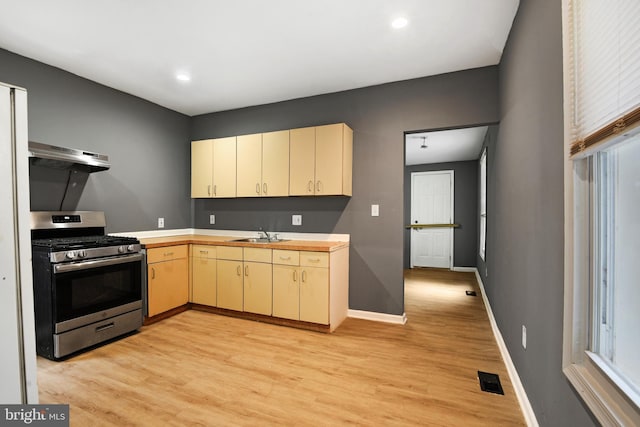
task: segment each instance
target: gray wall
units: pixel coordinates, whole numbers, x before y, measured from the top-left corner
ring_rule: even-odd
[[[156,229],[158,217],[165,217],[165,228],[184,228],[190,226],[189,172],[189,117],[161,107],[149,102],[98,84],[61,70],[0,49],[0,81],[26,88],[28,92],[29,138],[35,141],[107,154],[112,165],[110,170],[93,174],[89,178],[77,209],[105,210],[109,232]]]
[[[484,282],[496,320],[541,426],[587,426],[596,424],[561,371],[563,324],[563,89],[562,60],[561,4],[559,0],[522,0],[500,66],[500,126],[495,144],[489,145],[488,232],[487,264],[488,270]],[[527,350],[521,346],[521,325],[527,326]]]
[[[303,214],[303,228],[290,228],[307,232],[346,233],[351,234],[349,308],[400,315],[404,312],[403,260],[404,238],[403,192],[404,170],[404,132],[448,128],[497,122],[497,66],[460,72],[260,106],[193,117],[191,137],[195,140],[341,122],[346,122],[354,131],[353,198],[311,198],[263,199],[248,201],[226,200],[195,200],[194,205],[194,223],[196,227],[245,228],[265,223],[270,229],[289,228],[292,213]],[[370,204],[380,204],[380,217],[370,217]],[[209,213],[216,213],[216,226],[207,226]],[[224,213],[218,220],[218,212]]]
[[[465,161],[461,162],[415,165],[405,167],[404,188],[404,224],[411,224],[411,173],[416,172],[454,170],[454,222],[460,224],[459,228],[454,229],[454,267],[475,267],[477,250],[478,234],[477,208],[478,204],[478,161]],[[404,268],[410,268],[410,253],[411,235],[410,230],[404,229]]]

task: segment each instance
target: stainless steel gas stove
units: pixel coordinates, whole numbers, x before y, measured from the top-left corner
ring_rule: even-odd
[[[37,354],[55,360],[80,350],[109,340],[137,329],[142,325],[142,285],[143,257],[139,241],[135,238],[105,235],[106,220],[103,212],[79,211],[64,212],[31,212],[31,223]]]

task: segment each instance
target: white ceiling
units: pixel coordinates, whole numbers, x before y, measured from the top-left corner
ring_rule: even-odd
[[[475,127],[459,129],[409,134],[405,136],[405,164],[410,165],[440,163],[473,160],[478,159],[488,127],[483,125],[482,127]],[[422,148],[423,144],[427,148]]]
[[[497,64],[500,58],[518,6],[519,0],[332,0],[312,1],[290,0],[120,0],[98,1],[76,0],[0,0],[0,47],[145,99],[188,115],[194,115],[267,103]],[[404,15],[410,23],[400,31],[391,27],[391,19]],[[179,82],[174,78],[177,72],[189,73],[191,82]]]

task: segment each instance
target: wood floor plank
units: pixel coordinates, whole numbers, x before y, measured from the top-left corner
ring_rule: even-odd
[[[464,290],[474,290],[480,295],[473,274],[434,270],[410,270],[405,273],[405,308],[408,319],[407,325],[395,325],[348,318],[332,335],[268,324],[192,310],[144,327],[138,333],[58,363],[38,357],[38,378],[41,403],[70,403],[72,426],[99,425],[109,426],[340,425],[517,426],[525,423],[494,338],[481,297],[467,297]],[[499,373],[505,396],[479,391],[477,370]]]

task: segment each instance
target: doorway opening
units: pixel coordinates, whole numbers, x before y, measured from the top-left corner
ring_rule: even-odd
[[[404,136],[405,155],[404,176],[404,252],[403,259],[405,271],[416,268],[439,268],[458,271],[475,271],[478,265],[479,226],[480,222],[479,199],[480,171],[479,160],[484,148],[495,140],[498,124],[485,124],[455,128],[407,131]],[[431,186],[420,181],[429,176],[438,176],[444,181],[439,184],[442,189],[447,187],[446,177],[451,174],[451,198],[434,196],[418,197],[414,194],[422,188]],[[432,211],[431,217],[415,213],[421,210]],[[422,207],[415,204],[425,204],[430,199],[433,206]],[[412,189],[417,182],[418,190]]]

